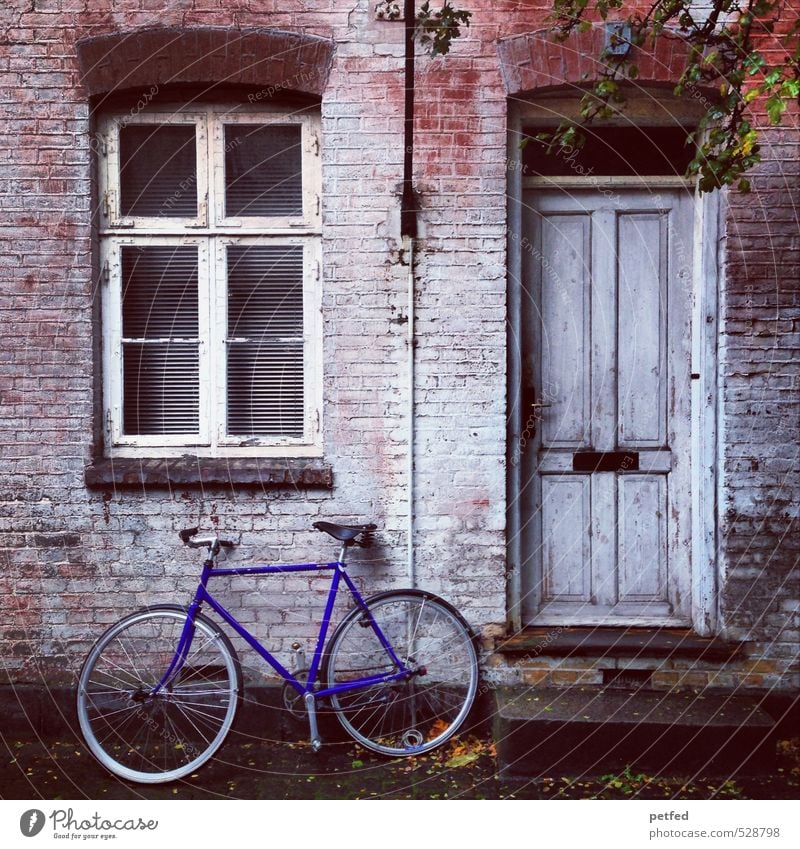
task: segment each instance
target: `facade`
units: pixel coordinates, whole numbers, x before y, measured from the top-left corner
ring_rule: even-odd
[[[623,166],[604,154],[590,163],[568,156],[548,170],[520,140],[574,110],[580,86],[596,75],[604,31],[600,26],[558,45],[546,33],[547,4],[471,0],[472,24],[446,58],[417,57],[413,146],[419,234],[413,243],[401,236],[405,103],[403,22],[380,18],[371,2],[102,3],[8,3],[1,12],[2,170],[2,505],[0,595],[8,615],[0,626],[6,682],[54,687],[72,684],[84,653],[107,624],[143,604],[189,597],[198,565],[176,533],[195,524],[240,539],[235,563],[329,560],[336,549],[310,526],[317,519],[378,523],[377,547],[355,552],[351,572],[362,589],[377,590],[416,583],[451,600],[481,635],[486,684],[598,684],[627,669],[644,671],[655,688],[797,689],[800,589],[797,505],[800,500],[800,139],[796,107],[780,128],[768,128],[752,192],[697,196],[676,173],[675,133],[684,136],[711,94],[699,88],[679,100],[670,95],[684,52],[677,37],[645,56],[624,117],[596,131],[597,150],[620,148]],[[288,664],[295,641],[309,649],[325,596],[313,578],[287,575],[258,584],[232,577],[221,596],[244,624],[265,633]],[[592,647],[594,635],[664,628],[676,639],[706,640],[694,654],[617,653]],[[589,647],[577,657],[553,650],[564,632],[582,627]],[[724,643],[730,657],[705,650]]]

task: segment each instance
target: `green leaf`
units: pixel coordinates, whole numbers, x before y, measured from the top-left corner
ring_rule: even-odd
[[[762,68],[766,65],[766,61],[762,54],[756,51],[754,51],[746,56],[744,63],[746,70],[751,76],[756,74]]]
[[[800,79],[787,79],[782,85],[780,91],[780,96],[787,98],[795,98],[800,96]]]
[[[787,102],[778,94],[773,94],[767,99],[765,106],[767,113],[772,124],[776,125],[780,123],[783,114],[786,110],[787,106]]]
[[[469,752],[453,756],[447,761],[445,765],[448,768],[454,768],[466,766],[478,759],[479,755],[473,752]]]

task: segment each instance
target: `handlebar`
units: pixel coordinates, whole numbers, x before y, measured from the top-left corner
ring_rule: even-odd
[[[231,549],[235,547],[236,543],[230,540],[220,538],[215,534],[211,534],[200,536],[196,536],[199,532],[199,528],[195,527],[179,531],[179,536],[183,544],[191,548],[198,548],[207,547],[212,554],[217,554],[220,548],[227,548]]]

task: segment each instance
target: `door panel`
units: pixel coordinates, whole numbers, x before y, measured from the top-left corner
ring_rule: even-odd
[[[562,391],[549,394],[547,402],[551,404],[551,415],[544,417],[542,422],[543,438],[546,443],[563,447],[576,447],[587,444],[590,418],[590,384],[575,377],[586,373],[590,362],[590,299],[589,270],[584,260],[590,249],[591,220],[588,215],[544,216],[541,223],[542,254],[549,259],[542,267],[543,284],[541,291],[541,325],[543,329],[541,344],[542,387],[561,387]]]
[[[528,623],[620,624],[689,624],[691,579],[689,558],[690,484],[688,461],[690,434],[690,296],[693,206],[691,197],[676,190],[656,196],[629,189],[610,198],[596,192],[531,192],[526,196],[528,249],[522,262],[527,294],[523,304],[523,369],[526,443],[522,468],[523,615]],[[575,471],[573,457],[576,452],[632,452],[639,462],[613,466],[611,471]]]
[[[621,475],[618,480],[619,552],[619,600],[631,602],[667,603],[666,521],[667,507],[666,475]]]
[[[654,447],[665,443],[666,385],[662,378],[665,373],[666,331],[669,321],[666,282],[665,217],[645,213],[620,215],[618,235],[618,283],[619,313],[617,346],[618,356],[619,425],[618,440],[623,443]],[[654,253],[653,246],[658,246],[658,253]]]
[[[589,536],[584,533],[576,533],[576,529],[588,529],[591,503],[588,478],[580,477],[569,477],[546,475],[542,477],[542,522],[547,531],[542,543],[544,569],[543,580],[543,597],[545,601],[568,600],[574,602],[589,602],[591,597],[591,572],[587,567],[590,560]]]

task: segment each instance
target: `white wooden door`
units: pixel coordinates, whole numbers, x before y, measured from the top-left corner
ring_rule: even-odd
[[[525,195],[526,237],[522,242],[524,279],[523,332],[522,538],[523,542],[522,611],[529,624],[688,625],[691,617],[690,490],[691,305],[693,202],[688,193],[670,189],[657,195],[642,190],[561,192],[532,190]]]

